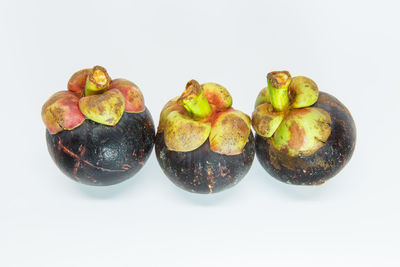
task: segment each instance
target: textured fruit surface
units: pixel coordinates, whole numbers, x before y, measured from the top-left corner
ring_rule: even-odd
[[[254,144],[254,137],[252,133],[249,134],[249,140],[240,154],[236,155],[224,155],[211,150],[208,140],[195,150],[188,152],[178,152],[169,150],[164,143],[163,133],[157,133],[155,147],[157,159],[163,171],[172,182],[179,187],[187,191],[197,193],[215,193],[230,188],[239,182],[248,172],[252,164],[255,155]]]
[[[82,125],[71,131],[63,131],[57,134],[51,134],[46,129],[46,137],[48,149],[52,158],[59,168],[68,176],[74,180],[81,183],[91,185],[111,185],[124,181],[132,176],[141,169],[151,153],[154,142],[154,126],[150,112],[146,109],[143,113],[124,113],[117,125],[113,126],[109,126],[97,123],[87,119]]]
[[[334,97],[321,91],[318,100],[312,107],[321,108],[330,114],[331,122],[330,126],[331,130],[329,137],[321,148],[313,154],[309,156],[300,156],[294,157],[290,156],[284,151],[277,150],[273,144],[271,138],[264,138],[256,134],[256,151],[257,157],[264,168],[270,175],[283,182],[291,184],[302,185],[316,185],[321,184],[338,173],[349,161],[354,151],[356,140],[356,129],[354,121],[348,109],[338,100]]]

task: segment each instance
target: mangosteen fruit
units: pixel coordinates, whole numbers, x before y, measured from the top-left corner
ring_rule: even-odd
[[[254,111],[252,115],[252,125],[256,133],[255,144],[257,157],[263,167],[271,176],[285,183],[299,185],[320,185],[337,174],[349,161],[354,151],[356,140],[356,129],[354,121],[349,111],[339,100],[327,93],[320,92],[315,82],[309,78],[303,76],[293,77],[286,71],[274,71],[267,75],[268,86],[261,90],[257,98]]]
[[[154,144],[155,132],[152,116],[145,105],[143,96],[137,85],[125,79],[111,79],[104,67],[96,66],[90,69],[84,69],[73,74],[68,83],[67,90],[58,92],[51,96],[43,105],[41,115],[46,127],[46,138],[48,150],[53,160],[62,172],[74,180],[83,184],[103,186],[119,183],[131,177],[142,168],[151,153]]]
[[[249,116],[232,108],[232,97],[224,87],[215,83],[207,83],[200,85],[196,80],[191,80],[186,84],[186,89],[180,97],[174,98],[167,103],[161,111],[158,129],[156,136],[155,147],[157,159],[164,173],[177,186],[187,191],[197,193],[215,193],[234,186],[244,177],[251,167],[255,154],[254,137],[251,131],[251,120]]]

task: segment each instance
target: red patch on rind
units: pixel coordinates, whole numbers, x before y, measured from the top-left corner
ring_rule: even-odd
[[[123,94],[125,101],[125,112],[132,113],[139,113],[145,111],[144,98],[139,88],[133,83],[128,80],[124,79],[113,79],[110,85],[110,89],[117,89]]]
[[[77,93],[79,96],[83,96],[87,77],[91,69],[85,69],[78,71],[72,75],[68,82],[68,84],[67,86],[69,91]]]
[[[209,104],[211,104],[215,106],[218,111],[220,111],[226,109],[226,105],[224,100],[221,96],[221,95],[215,92],[207,91],[205,91],[205,95]]]
[[[85,118],[80,110],[78,105],[79,101],[79,97],[72,92],[68,91],[61,91],[56,93],[48,99],[42,108],[42,118],[47,128],[51,134],[55,134],[63,130],[71,130],[82,124]]]

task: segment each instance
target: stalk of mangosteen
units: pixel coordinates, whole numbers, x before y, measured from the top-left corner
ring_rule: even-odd
[[[327,93],[319,92],[318,87],[315,82],[304,76],[293,77],[286,71],[275,71],[267,75],[268,86],[261,91],[258,96],[252,118],[252,125],[256,132],[256,154],[261,164],[268,173],[275,178],[285,183],[301,185],[314,185],[321,184],[338,173],[349,161],[354,151],[356,138],[356,130],[353,118],[347,108],[335,98]]]
[[[47,146],[50,154],[58,167],[68,176],[78,182],[91,185],[109,185],[121,182],[132,176],[141,169],[151,153],[154,142],[154,126],[151,115],[145,106],[142,93],[134,83],[124,79],[111,79],[104,67],[96,66],[90,69],[84,69],[73,74],[68,83],[68,90],[57,92],[46,101],[42,108],[42,118],[47,128],[46,133]]]
[[[163,171],[172,182],[181,188],[190,192],[199,193],[215,193],[234,186],[243,178],[250,168],[254,158],[254,138],[251,132],[251,119],[245,114],[232,108],[232,99],[228,91],[221,85],[214,83],[207,83],[200,85],[196,80],[192,80],[187,83],[186,88],[182,95],[171,100],[165,105],[160,115],[160,120],[156,137],[156,143],[155,148],[158,161]]]

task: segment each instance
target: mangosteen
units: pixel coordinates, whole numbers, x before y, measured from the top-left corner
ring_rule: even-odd
[[[232,97],[224,87],[215,83],[207,83],[200,85],[196,80],[192,80],[187,83],[186,88],[182,95],[171,100],[165,105],[161,113],[155,143],[155,147],[157,159],[163,171],[172,182],[179,187],[190,192],[199,193],[215,193],[234,186],[244,177],[251,167],[255,154],[254,137],[251,131],[251,121],[249,116],[232,108]]]
[[[49,98],[43,106],[41,115],[46,127],[46,137],[47,145],[50,155],[62,172],[74,180],[83,184],[103,186],[119,183],[131,177],[141,169],[151,153],[154,144],[155,132],[152,116],[145,105],[143,96],[139,88],[133,83],[124,79],[111,79],[104,67],[96,66],[90,69],[81,70],[72,75],[68,83],[68,90],[58,92]]]
[[[263,167],[271,176],[285,183],[299,185],[320,185],[337,174],[349,161],[354,151],[356,140],[356,129],[354,121],[349,111],[338,99],[324,92],[320,92],[315,82],[309,78],[303,76],[293,77],[286,71],[275,71],[267,75],[268,86],[261,90],[256,101],[255,109],[252,115],[252,124],[256,134],[255,143],[257,157]]]

